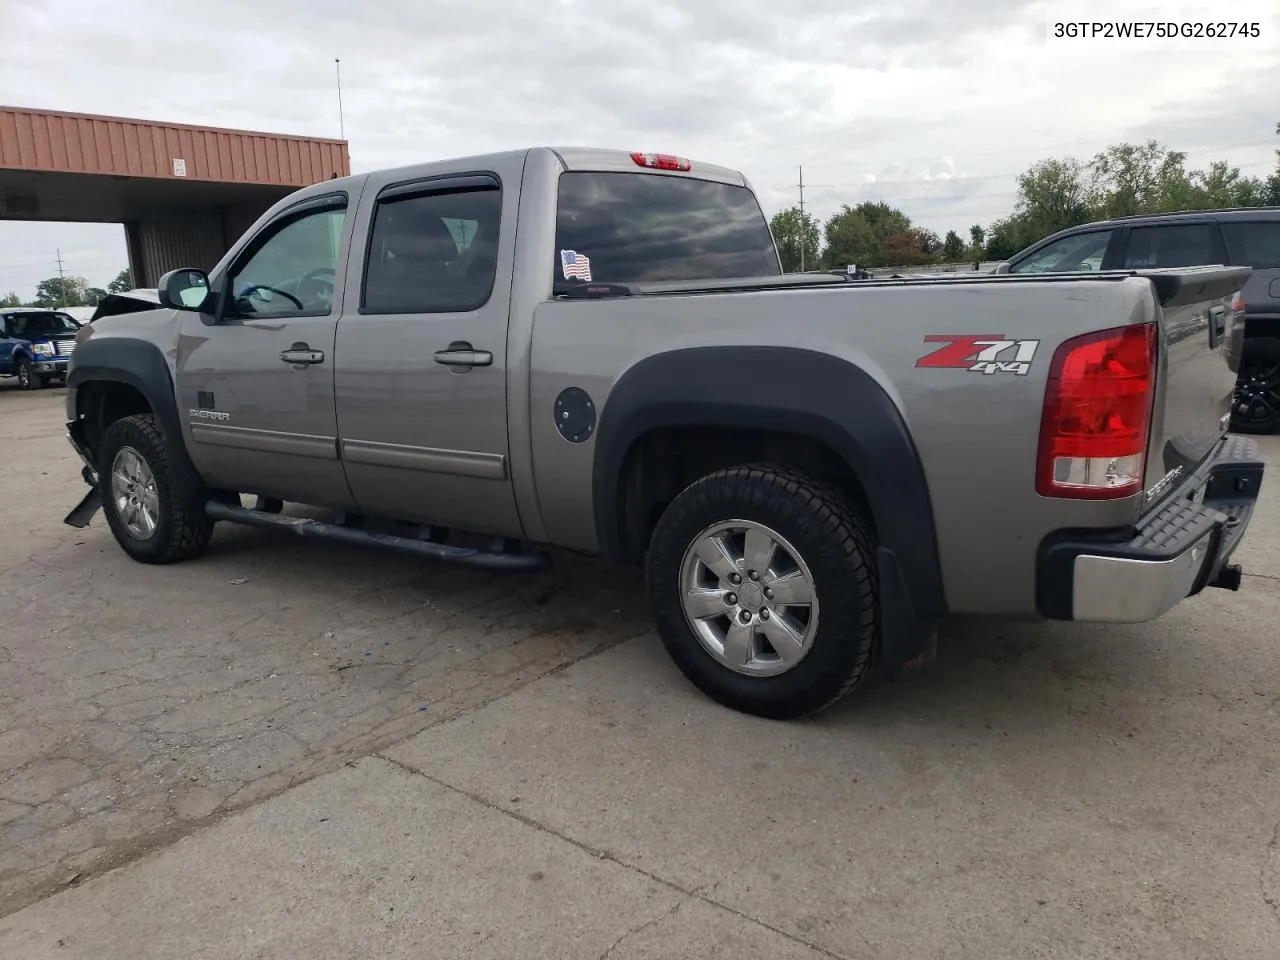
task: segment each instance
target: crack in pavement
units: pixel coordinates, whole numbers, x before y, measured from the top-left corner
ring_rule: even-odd
[[[713,908],[727,913],[738,919],[763,929],[832,960],[858,960],[853,957],[841,954],[714,899],[706,891],[706,887],[690,888],[623,859],[611,851],[592,846],[520,812],[504,807],[473,791],[456,786],[420,770],[415,769],[381,752],[375,752],[372,756],[397,768],[410,776],[424,779],[442,788],[472,801],[492,811],[571,845],[597,859],[613,863],[683,896],[677,906],[695,899]],[[618,942],[641,931],[659,921],[650,921],[624,935]],[[616,942],[610,951],[618,947]],[[668,914],[675,912],[674,907]]]

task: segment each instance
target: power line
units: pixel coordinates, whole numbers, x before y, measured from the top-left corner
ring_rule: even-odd
[[[926,183],[952,184],[1016,178],[1022,176],[1026,170],[1012,173],[1004,173],[961,177],[941,178],[930,181],[917,179],[911,180],[856,181],[822,183],[808,183],[807,187],[821,189],[851,187],[876,188],[882,186],[919,186]],[[1276,162],[1271,157],[1260,160],[1231,165],[1239,169],[1247,168]]]
[[[1024,147],[993,151],[956,153],[945,151],[926,156],[885,160],[852,160],[826,165],[836,169],[857,166],[891,166],[895,164],[918,163],[936,161],[946,158],[966,158],[1002,156],[1020,153],[1067,149],[1072,147],[1093,144],[1109,145],[1118,142],[1114,138],[1080,141],[1064,144],[1030,147]],[[1187,157],[1228,150],[1259,146],[1273,145],[1277,142],[1275,136],[1264,140],[1199,149],[1194,151],[1186,151]],[[764,168],[765,173],[772,171],[781,172],[782,167]]]

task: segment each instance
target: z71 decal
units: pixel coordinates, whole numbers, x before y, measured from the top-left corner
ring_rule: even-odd
[[[965,369],[987,375],[999,373],[1012,373],[1018,375],[1027,375],[1040,342],[1036,340],[1011,340],[1002,335],[928,335],[923,339],[927,343],[946,344],[918,359],[915,366],[929,368]]]

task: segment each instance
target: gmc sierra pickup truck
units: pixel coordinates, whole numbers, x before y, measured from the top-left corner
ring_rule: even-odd
[[[896,676],[922,668],[935,656],[938,623],[950,615],[1121,622],[1152,620],[1207,586],[1238,588],[1241,569],[1229,561],[1249,522],[1264,470],[1253,441],[1225,433],[1241,332],[1231,301],[1251,271],[1232,267],[930,280],[852,281],[833,275],[784,276],[761,206],[741,173],[665,155],[538,148],[340,178],[301,190],[269,209],[211,272],[183,268],[161,278],[159,310],[106,317],[82,329],[69,374],[66,419],[91,489],[66,522],[83,527],[100,506],[123,551],[143,563],[167,563],[200,554],[220,519],[496,570],[535,571],[550,562],[549,545],[589,552],[643,570],[658,631],[673,660],[697,688],[731,708],[780,719],[819,710],[857,687],[877,661]]]

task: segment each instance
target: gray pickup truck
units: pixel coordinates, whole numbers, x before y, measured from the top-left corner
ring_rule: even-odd
[[[915,672],[934,658],[938,623],[950,615],[1118,622],[1149,621],[1207,586],[1239,588],[1241,568],[1228,562],[1248,523],[1264,472],[1254,442],[1225,433],[1241,338],[1232,298],[1250,274],[1248,267],[852,282],[838,276],[784,276],[761,206],[741,173],[664,155],[539,148],[339,178],[298,191],[269,210],[210,273],[184,268],[162,278],[159,310],[106,317],[82,330],[69,374],[66,418],[90,491],[66,522],[83,527],[101,506],[117,542],[136,561],[165,564],[201,553],[217,520],[265,526],[492,570],[536,571],[551,561],[548,545],[593,553],[643,571],[659,634],[678,667],[706,694],[735,709],[781,719],[819,710],[854,689],[878,661],[893,675]]]

